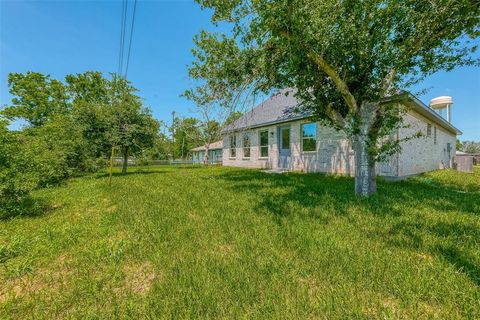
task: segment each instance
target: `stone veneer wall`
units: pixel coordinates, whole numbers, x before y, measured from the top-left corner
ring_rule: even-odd
[[[456,151],[456,135],[448,131],[415,112],[411,112],[405,116],[405,123],[409,125],[409,128],[404,128],[399,130],[399,139],[411,136],[420,130],[422,137],[413,139],[402,143],[402,151],[398,156],[399,165],[398,168],[398,176],[408,176],[439,169],[451,168],[452,159]],[[427,124],[431,124],[431,135],[427,137]],[[436,144],[434,140],[435,127],[437,134]],[[450,144],[450,152],[448,149],[448,144]]]
[[[393,177],[401,177],[428,171],[450,167],[451,159],[455,153],[455,144],[456,136],[433,124],[412,110],[406,117],[405,121],[411,127],[402,129],[393,135],[394,138],[403,138],[411,135],[420,130],[426,135],[427,122],[432,124],[432,132],[431,137],[423,137],[402,143],[402,153],[391,157],[388,161],[377,164],[377,175]],[[294,171],[319,172],[350,175],[354,175],[354,155],[350,142],[346,139],[345,134],[332,128],[326,127],[317,123],[317,150],[312,152],[301,152],[301,124],[310,122],[302,120],[288,123],[290,127],[291,150],[292,160],[288,169]],[[223,165],[252,168],[273,169],[278,169],[278,126],[274,125],[235,133],[237,141],[236,157],[231,159],[229,150],[230,135],[224,136]],[[260,151],[259,146],[259,131],[269,130],[269,158],[259,158]],[[242,136],[244,132],[250,133],[251,141],[251,157],[247,159],[243,157]],[[437,127],[437,144],[433,144],[434,127]],[[447,143],[451,143],[450,157],[447,151]]]
[[[289,169],[293,171],[318,172],[352,175],[354,174],[354,157],[350,142],[346,139],[344,134],[331,128],[323,126],[317,123],[317,150],[312,152],[301,152],[301,124],[309,121],[296,121],[288,123],[290,126],[291,154],[292,158]],[[235,159],[230,157],[230,135],[224,136],[223,165],[252,168],[271,169],[278,169],[278,126],[269,126],[235,133],[237,143]],[[264,130],[269,130],[269,158],[263,158],[259,157],[260,152],[259,143],[259,133]],[[251,157],[247,159],[243,157],[242,138],[244,132],[249,132],[251,139]],[[378,172],[384,175],[391,175],[392,172],[396,172],[396,168],[391,168],[390,164],[383,164],[378,166],[384,168]]]

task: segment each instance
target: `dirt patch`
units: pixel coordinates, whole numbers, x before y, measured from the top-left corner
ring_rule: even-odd
[[[419,259],[426,260],[433,260],[433,256],[431,254],[425,253],[417,253],[416,255]]]
[[[298,282],[301,288],[307,292],[309,300],[312,302],[316,300],[318,295],[325,291],[327,288],[327,283],[321,281],[311,276],[307,276],[305,277],[300,277],[298,278]]]
[[[124,270],[125,279],[124,280],[124,285],[126,289],[137,294],[144,295],[148,293],[151,289],[155,280],[158,276],[155,272],[152,263],[148,262],[145,262],[140,264],[131,264],[125,265]]]
[[[107,213],[111,213],[115,211],[116,211],[117,207],[116,205],[112,205],[110,206],[106,209],[106,210]]]
[[[22,276],[22,277],[6,281],[0,288],[0,303],[13,299],[48,291],[49,292],[59,292],[65,290],[68,285],[68,280],[74,272],[68,267],[68,256],[62,255],[49,265],[49,266],[39,269],[32,274]]]

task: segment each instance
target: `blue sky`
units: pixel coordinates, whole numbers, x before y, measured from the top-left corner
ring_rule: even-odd
[[[8,104],[11,98],[8,93],[7,76],[9,72],[35,71],[48,74],[55,78],[63,80],[66,74],[79,73],[89,70],[97,70],[105,73],[116,71],[118,62],[121,5],[120,0],[90,1],[44,1],[0,0],[0,105]],[[169,123],[173,109],[182,116],[192,115],[193,105],[178,95],[190,86],[187,76],[187,66],[192,58],[190,51],[193,36],[202,29],[212,29],[209,13],[201,10],[199,6],[190,0],[154,1],[139,1],[137,5],[137,12],[128,77],[138,89],[145,102],[153,111],[154,116]],[[431,98],[442,95],[451,95],[455,101],[452,111],[453,124],[465,133],[460,140],[480,140],[480,68],[460,68],[452,72],[440,72],[426,79],[421,85],[414,88],[413,92],[425,88],[431,89],[419,98],[427,104]]]

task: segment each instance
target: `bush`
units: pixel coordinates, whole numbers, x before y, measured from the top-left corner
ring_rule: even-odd
[[[73,174],[90,170],[95,170],[95,161],[90,158],[86,145],[75,125],[63,119],[59,119],[37,128],[28,128],[20,132],[12,132],[7,130],[5,121],[0,124],[0,216],[7,216],[22,214],[25,209],[31,207],[24,205],[28,198],[31,191],[40,187],[47,187],[58,184]]]

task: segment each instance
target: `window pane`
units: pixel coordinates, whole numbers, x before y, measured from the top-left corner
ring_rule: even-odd
[[[250,134],[248,133],[244,133],[243,136],[243,157],[248,158],[250,157]]]
[[[247,133],[246,132],[243,136],[243,147],[250,147],[250,135]]]
[[[304,139],[303,140],[303,151],[315,151],[316,149],[316,139],[308,138]]]
[[[309,137],[312,138],[316,138],[316,123],[309,123],[307,124],[303,124],[302,127],[302,137],[305,138]]]
[[[230,156],[231,158],[235,158],[236,156],[236,139],[235,135],[231,135],[230,138]]]
[[[290,149],[290,130],[289,128],[285,128],[281,130],[282,136],[281,134],[282,142],[282,149]]]
[[[268,146],[262,146],[260,149],[261,153],[261,157],[268,157]]]
[[[260,134],[260,146],[268,146],[268,131],[261,131]]]

